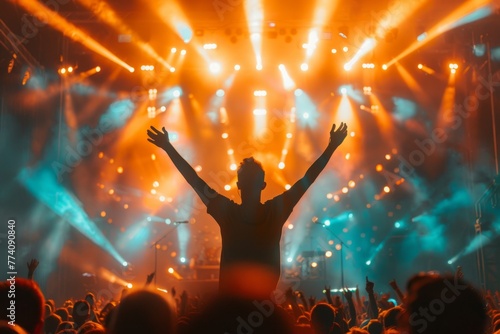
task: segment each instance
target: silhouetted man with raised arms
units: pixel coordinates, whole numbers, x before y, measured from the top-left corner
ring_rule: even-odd
[[[330,134],[330,140],[325,150],[300,179],[288,190],[268,201],[261,203],[261,193],[266,185],[262,165],[251,157],[244,159],[239,166],[237,186],[241,193],[241,204],[236,203],[212,189],[180,155],[169,141],[168,133],[163,126],[162,131],[152,127],[147,132],[149,137],[148,141],[165,150],[175,166],[195,191],[207,207],[207,211],[216,221],[220,227],[222,240],[222,249],[220,269],[219,289],[220,293],[235,294],[244,294],[269,298],[269,294],[276,288],[280,274],[280,243],[282,228],[297,203],[325,167],[335,150],[343,141],[347,135],[347,125],[342,122],[338,129],[333,124]]]

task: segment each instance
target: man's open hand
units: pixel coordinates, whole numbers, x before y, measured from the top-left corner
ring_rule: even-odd
[[[161,148],[165,148],[169,143],[169,140],[168,133],[165,128],[166,127],[162,127],[162,131],[161,131],[157,129],[153,126],[151,126],[151,128],[147,130],[147,133],[149,137],[147,140],[157,146]]]
[[[347,126],[346,124],[342,122],[338,128],[337,130],[336,128],[336,124],[333,124],[332,128],[330,132],[330,145],[333,145],[335,148],[339,146],[343,142],[347,135]]]

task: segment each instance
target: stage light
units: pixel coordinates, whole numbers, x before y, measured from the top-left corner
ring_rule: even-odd
[[[208,44],[204,44],[203,47],[206,50],[212,50],[217,49],[218,45],[217,47],[217,44],[213,43],[206,43]]]
[[[289,190],[291,187],[291,185],[290,184],[286,184],[285,186],[285,190]]]
[[[418,69],[422,70],[423,68],[423,64],[418,64],[417,68],[418,66]]]
[[[327,219],[327,220],[324,221],[324,226],[328,226],[327,227],[331,225],[331,221]]]
[[[377,172],[381,172],[383,170],[383,166],[381,164],[377,164],[376,166],[376,170]]]
[[[311,265],[311,267],[316,268],[318,266],[317,262],[312,262]]]
[[[342,50],[345,52],[348,52],[349,48],[346,46],[344,46]]]
[[[68,67],[67,71],[69,72],[67,73],[72,73],[73,71],[73,67],[69,66],[71,67]]]
[[[290,223],[290,224],[287,225],[287,227],[290,231],[291,230],[294,228],[294,225]]]
[[[391,190],[389,186],[385,186],[383,190],[384,190],[385,193],[389,193]]]
[[[257,97],[263,97],[267,96],[267,92],[264,90],[258,90],[254,91],[254,96]]]
[[[336,54],[337,53],[337,49],[333,48],[331,51],[332,54]]]
[[[394,225],[395,228],[399,229],[401,227],[401,223],[399,222],[395,222]]]
[[[160,202],[164,202],[166,200],[165,196],[161,195],[159,198]]]
[[[224,132],[224,134],[223,132],[221,136],[223,139],[227,139],[228,137],[228,133]]]
[[[95,71],[98,72],[102,71],[101,70],[101,68],[102,67],[99,66],[95,67]]]
[[[236,163],[232,163],[230,166],[230,170],[234,171],[237,170],[237,164]]]
[[[390,154],[386,154],[385,157],[386,160],[391,160],[391,155]]]
[[[388,67],[385,63],[384,65],[383,63],[382,68],[384,71],[388,69]]]
[[[181,263],[185,263],[186,262],[186,258],[185,257],[181,257],[180,260]]]
[[[223,89],[218,89],[216,92],[216,96],[221,97],[222,97],[226,94],[225,93]]]
[[[343,67],[345,71],[350,71],[352,69],[352,65],[349,63],[345,63]]]
[[[128,262],[124,261],[123,260],[122,264],[125,268],[126,267],[128,266]]]
[[[236,71],[239,71],[241,68],[241,66],[237,64],[234,66],[234,70]]]
[[[67,72],[66,68],[62,68],[58,71],[62,74],[66,74],[66,70]]]
[[[284,169],[285,167],[285,163],[283,162],[279,162],[278,167],[280,169]]]
[[[231,186],[230,185],[226,185],[225,184],[224,189],[227,191],[231,190]]]
[[[350,181],[349,181],[348,185],[350,188],[354,188],[356,186],[356,182],[352,180]]]
[[[184,49],[180,51],[182,52],[179,54],[184,55],[188,52]]]
[[[288,263],[290,263],[294,260],[290,257],[288,257],[287,260]]]
[[[173,274],[175,272],[173,268],[171,267],[169,268],[168,269],[168,273]]]
[[[326,251],[325,254],[326,257],[328,258],[332,257],[333,253],[330,251]]]
[[[176,70],[176,68],[174,67],[170,67],[169,71],[172,73],[174,73]]]
[[[256,66],[256,70],[261,71],[263,67],[262,64],[257,64]]]
[[[136,72],[135,71],[135,69],[131,67],[130,66],[129,71],[132,73]]]
[[[303,90],[301,89],[297,89],[294,91],[294,95],[297,97],[301,96],[303,94]]]
[[[347,88],[346,87],[342,87],[340,90],[342,95],[345,96],[347,95]]]
[[[342,189],[342,193],[346,194],[346,192],[347,194],[349,190],[348,187],[343,187]]]
[[[267,114],[267,110],[263,108],[256,108],[253,110],[253,114],[256,116],[263,116]]]
[[[366,95],[371,95],[372,91],[372,88],[368,86],[364,86],[366,87],[363,87],[363,94]]]
[[[220,72],[221,71],[221,67],[220,63],[214,62],[212,62],[209,66],[210,72],[214,73],[215,74]]]
[[[133,284],[131,283],[127,283],[126,287],[127,285],[127,289],[128,287],[129,289],[133,288]]]
[[[371,264],[371,260],[368,260],[368,262],[367,260],[365,264],[368,266],[372,265]]]
[[[300,67],[302,71],[307,71],[308,69],[309,68],[307,63],[302,63]]]
[[[178,50],[174,47],[175,48],[171,48],[171,53],[176,53],[177,51]]]

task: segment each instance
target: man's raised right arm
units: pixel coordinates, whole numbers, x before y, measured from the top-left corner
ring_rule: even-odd
[[[190,185],[195,191],[205,205],[208,205],[210,199],[214,198],[217,194],[196,172],[192,167],[177,151],[169,141],[168,133],[163,126],[162,131],[161,131],[152,126],[146,131],[149,137],[147,140],[160,148],[164,149],[175,166]]]

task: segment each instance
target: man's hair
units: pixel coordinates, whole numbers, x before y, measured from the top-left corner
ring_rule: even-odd
[[[252,157],[250,157],[242,160],[239,166],[237,173],[239,181],[246,180],[259,180],[263,182],[264,180],[265,173],[261,163],[256,160]]]
[[[7,316],[9,311],[7,309],[10,305],[11,300],[15,300],[15,323],[30,333],[37,333],[43,329],[43,324],[45,307],[44,306],[45,302],[44,297],[39,287],[34,281],[22,278],[15,278],[15,299],[6,298],[10,290],[11,282],[9,281],[4,281],[0,283],[0,295],[2,296],[0,306],[2,310],[0,319],[2,320],[11,321]]]

